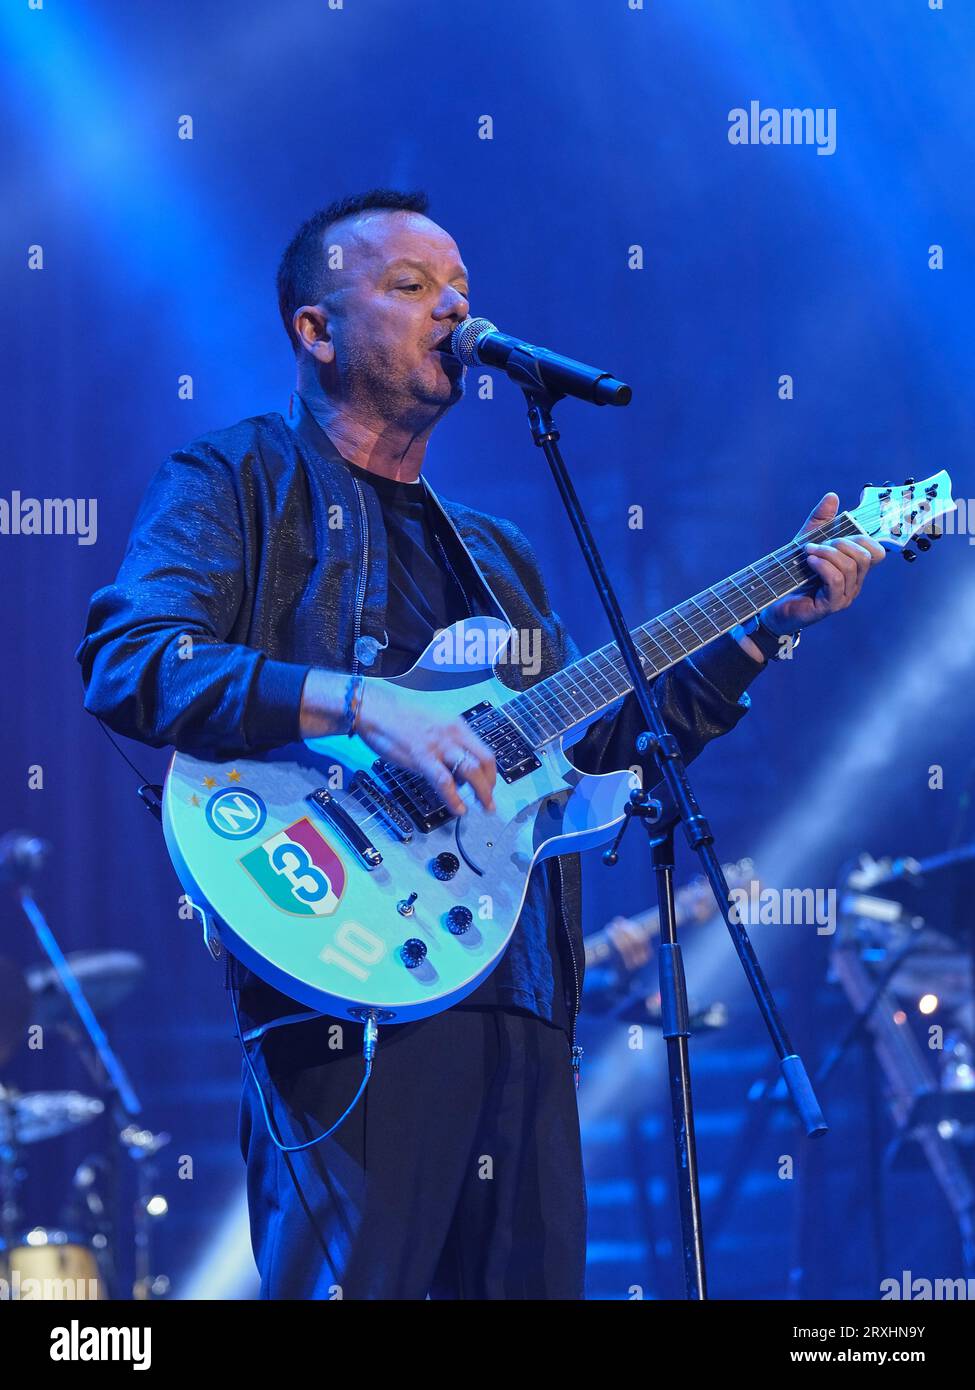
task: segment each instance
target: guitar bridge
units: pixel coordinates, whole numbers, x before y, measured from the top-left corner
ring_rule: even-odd
[[[400,841],[406,843],[413,839],[413,828],[409,819],[367,772],[359,770],[355,775],[351,784],[351,789],[374,807]]]
[[[307,795],[306,799],[337,833],[367,869],[372,870],[382,864],[382,855],[351,815],[344,809],[326,788],[320,788],[314,792]]]

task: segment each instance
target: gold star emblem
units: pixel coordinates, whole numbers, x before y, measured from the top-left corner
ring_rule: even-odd
[[[232,782],[239,782],[241,778],[239,773],[236,769],[232,769],[228,774],[228,780]]]
[[[209,790],[213,788],[216,784],[215,779],[208,777],[204,777],[203,782],[204,787]]]
[[[196,794],[192,794],[190,798],[190,804],[194,806],[199,806],[200,802]]]

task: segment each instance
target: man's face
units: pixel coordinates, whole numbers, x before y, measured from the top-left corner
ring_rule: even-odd
[[[422,214],[398,212],[369,212],[337,224],[325,232],[326,258],[331,247],[341,246],[343,267],[329,271],[323,306],[334,350],[334,366],[343,398],[367,403],[387,418],[420,423],[435,417],[463,396],[465,369],[454,359],[438,353],[436,345],[468,315],[469,278],[452,237]]]

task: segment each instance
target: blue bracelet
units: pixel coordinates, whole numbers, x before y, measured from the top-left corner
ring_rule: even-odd
[[[350,678],[346,691],[345,702],[346,732],[348,737],[354,737],[356,730],[356,724],[361,706],[365,679],[362,675],[355,675]]]

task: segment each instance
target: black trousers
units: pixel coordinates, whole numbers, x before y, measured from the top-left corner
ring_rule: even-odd
[[[566,1033],[529,1015],[489,1009],[453,1009],[424,1021],[382,1029],[373,1074],[363,1100],[334,1135],[300,1154],[282,1154],[271,1141],[251,1079],[246,1072],[240,1112],[240,1145],[246,1164],[252,1243],[261,1278],[261,1297],[277,1299],[581,1299],[584,1288],[586,1206],[576,1097]],[[362,1077],[361,1026],[322,1019],[269,1031],[250,1051],[280,1138],[287,1144],[303,1142],[330,1127],[351,1101]]]

